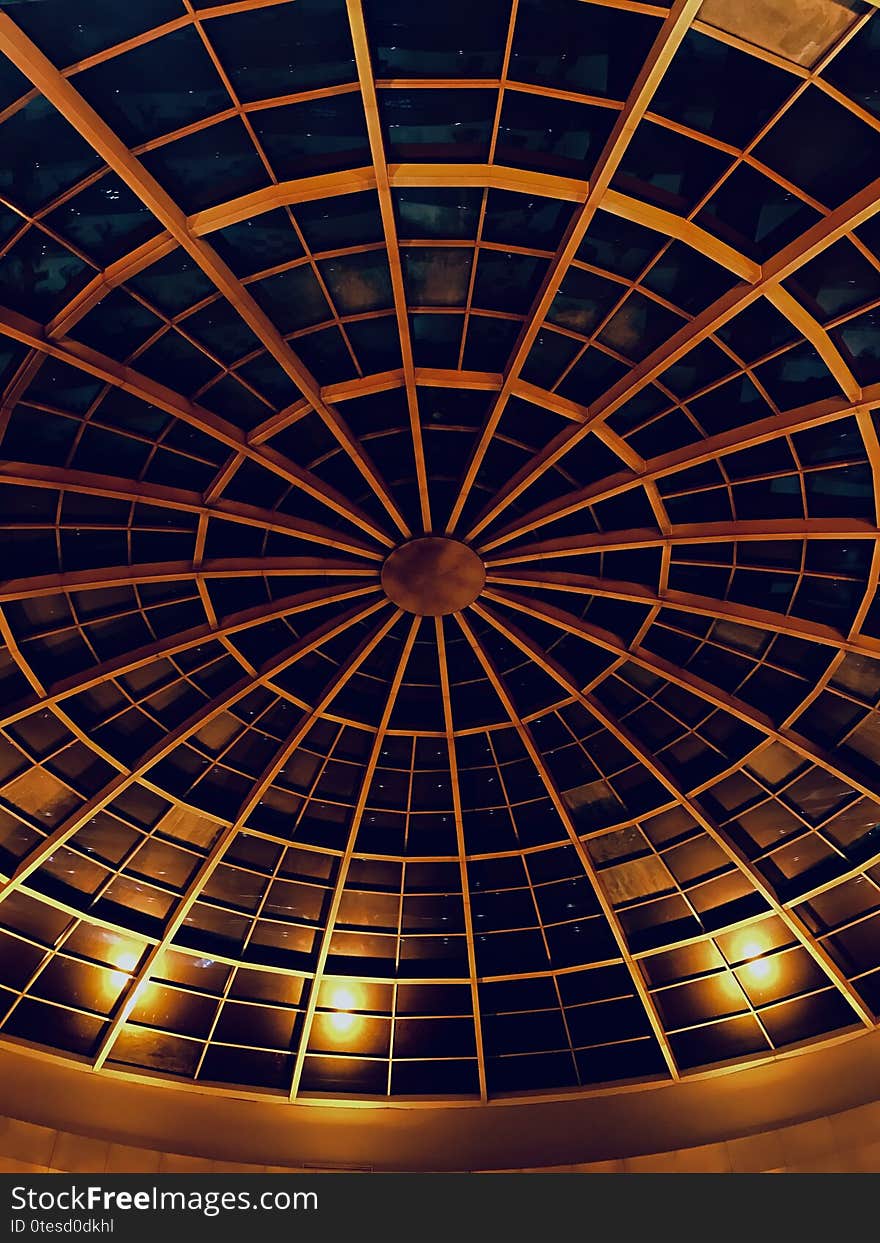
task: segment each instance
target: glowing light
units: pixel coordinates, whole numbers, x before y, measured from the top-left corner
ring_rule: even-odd
[[[744,982],[756,985],[766,985],[772,982],[777,976],[779,972],[779,963],[776,958],[764,956],[763,948],[757,941],[748,941],[743,944],[741,949],[742,957],[746,960],[739,970]]]
[[[132,951],[123,951],[118,954],[114,965],[115,969],[109,972],[107,980],[108,985],[107,989],[108,995],[114,998],[119,994],[128,983],[131,975],[137,968],[140,957],[139,953]]]
[[[758,958],[746,964],[745,970],[750,978],[755,981],[767,981],[773,972],[773,967],[771,961],[765,958]]]
[[[328,1016],[328,1024],[331,1031],[335,1036],[346,1037],[352,1035],[360,1021],[358,1015],[352,1012],[358,1007],[358,997],[354,989],[343,984],[333,987],[329,997],[329,1004],[333,1011]]]
[[[342,1035],[348,1033],[354,1025],[356,1020],[352,1013],[344,1011],[338,1011],[331,1014],[329,1019],[332,1029],[338,1034]]]
[[[354,994],[350,988],[344,986],[340,986],[333,991],[330,1000],[330,1004],[333,1009],[341,1011],[353,1010],[356,1006],[356,999]]]

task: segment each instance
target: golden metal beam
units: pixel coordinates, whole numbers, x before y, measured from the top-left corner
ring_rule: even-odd
[[[158,583],[185,582],[193,579],[266,577],[307,578],[313,581],[340,578],[374,578],[378,572],[376,566],[365,566],[362,562],[326,559],[318,557],[240,557],[203,559],[197,564],[192,561],[175,561],[104,566],[95,569],[54,573],[0,580],[0,605],[17,600],[35,599],[58,594]]]
[[[121,389],[162,410],[278,476],[328,507],[387,547],[395,542],[365,513],[306,469],[299,466],[271,448],[252,445],[239,428],[165,386],[95,350],[70,340],[50,338],[36,322],[6,308],[0,308],[0,335],[6,336]],[[7,18],[0,11],[0,33]]]
[[[833,627],[796,616],[689,592],[671,589],[660,592],[640,584],[614,580],[601,576],[551,571],[523,569],[487,575],[487,583],[496,586],[539,588],[568,594],[595,596],[680,611],[688,614],[707,617],[774,634],[784,634],[832,648],[842,652],[854,652],[880,659],[880,640],[861,634],[845,635]]]
[[[503,706],[524,747],[533,763],[589,881],[621,957],[629,972],[634,991],[641,1003],[672,1078],[676,1081],[680,1076],[672,1049],[655,1004],[640,969],[631,954],[622,925],[606,893],[589,853],[581,840],[563,797],[556,785],[535,743],[529,727],[521,719],[499,673],[463,615],[457,612],[455,618]]]
[[[863,402],[863,392],[851,369],[829,334],[796,298],[781,285],[768,287],[765,295],[768,302],[797,328],[803,336],[814,348],[846,397],[853,403]]]
[[[581,180],[506,166],[474,163],[432,164],[388,164],[389,185],[394,188],[443,186],[493,188],[556,198],[566,201],[582,202],[588,194],[588,183]],[[340,196],[376,188],[375,170],[368,166],[340,172],[287,181],[236,198],[192,214],[187,220],[193,235],[202,236],[269,211],[279,206]]]
[[[689,247],[705,254],[721,267],[731,272],[742,280],[752,283],[760,279],[762,272],[761,265],[691,220],[672,212],[609,187],[602,198],[601,208],[610,214],[653,230],[683,243]]]
[[[319,385],[260,307],[213,248],[190,231],[183,211],[65,77],[61,74],[7,14],[0,12],[0,49],[40,91],[138,197],[220,291],[317,412],[323,422],[364,477],[398,529],[406,536],[409,530],[380,474],[340,416],[321,397]]]
[[[395,673],[390,684],[388,694],[365,768],[344,851],[340,860],[329,907],[323,929],[303,1025],[299,1039],[290,1090],[290,1099],[295,1100],[298,1095],[321,985],[324,975],[341,903],[355,849],[357,838],[383,742],[421,621],[417,616],[411,623]]]
[[[488,1097],[477,966],[469,880],[467,868],[467,850],[458,770],[448,662],[443,619],[437,615],[434,622],[440,677],[440,684],[456,833],[459,870],[467,951],[481,1099],[485,1101]]]
[[[162,232],[107,266],[104,270],[97,273],[48,323],[45,330],[46,336],[52,340],[63,340],[82,318],[113,290],[165,257],[175,249],[174,239],[166,232]]]
[[[590,194],[590,181],[493,163],[388,164],[389,185],[393,188],[465,188],[500,189],[584,205]],[[320,200],[377,188],[373,167],[360,168],[282,182],[209,207],[188,217],[189,229],[199,237],[286,205]],[[708,255],[718,264],[746,281],[760,279],[761,266],[693,221],[609,187],[602,198],[601,209],[682,241]]]
[[[728,834],[721,830],[695,799],[691,798],[669,772],[661,761],[652,755],[628,729],[592,695],[584,694],[563,668],[515,627],[501,621],[494,613],[476,603],[474,611],[493,626],[500,634],[536,663],[610,732],[649,773],[663,786],[700,826],[785,925],[844,998],[864,1026],[874,1027],[873,1017],[853,985],[799,916],[782,903],[773,887]],[[597,879],[601,885],[601,872]]]
[[[207,857],[194,875],[157,943],[149,949],[139,970],[131,982],[99,1045],[92,1064],[93,1070],[99,1070],[111,1054],[115,1041],[131,1014],[140,993],[149,980],[211,876],[221,862],[226,850],[240,832],[245,831],[248,819],[273,783],[279,772],[332,701],[396,623],[401,613],[395,611],[391,617],[374,629],[333,677],[315,707],[303,713],[295,728],[280,747],[240,807],[233,823],[223,831]]]
[[[878,540],[880,529],[875,524],[859,519],[784,519],[761,521],[738,521],[704,524],[675,524],[665,532],[648,529],[638,529],[592,533],[582,536],[562,537],[530,544],[484,557],[487,569],[533,561],[568,557],[601,551],[696,544],[711,545],[736,541],[751,542],[796,539],[846,540],[857,539]]]
[[[511,393],[511,383],[517,379],[571,262],[577,251],[624,155],[631,139],[675,53],[700,7],[702,0],[675,0],[645,60],[641,70],[594,169],[586,199],[568,229],[561,245],[549,268],[506,369],[502,388],[484,426],[463,478],[459,495],[447,525],[448,533],[455,530],[485,455]]]
[[[115,776],[48,835],[34,846],[19,862],[8,881],[0,889],[0,903],[16,890],[58,849],[64,845],[95,815],[146,774],[152,767],[222,713],[250,694],[258,685],[263,685],[320,646],[386,606],[388,601],[382,599],[347,613],[335,622],[324,624],[265,664],[255,677],[247,675],[199,708],[176,728],[147,750],[134,767]]]
[[[495,391],[500,388],[501,376],[495,373],[465,370],[418,367],[414,369],[416,383],[428,387],[455,388],[484,391]],[[402,369],[353,379],[329,386],[324,391],[330,400],[339,401],[394,389],[404,384],[404,375]]]
[[[319,524],[293,517],[282,512],[231,500],[218,499],[207,503],[199,493],[166,485],[68,468],[0,460],[0,483],[24,484],[33,487],[104,497],[233,522],[295,537],[316,545],[359,556],[370,562],[381,561],[383,553],[358,539]]]
[[[294,616],[328,605],[371,596],[380,589],[376,582],[365,586],[354,586],[346,588],[318,588],[231,615],[220,624],[204,624],[136,648],[120,656],[91,666],[85,672],[69,676],[53,684],[43,696],[27,703],[6,705],[0,716],[0,727],[4,728],[33,714],[56,706],[71,697],[93,688],[108,680],[123,677],[157,661],[167,660],[212,641],[222,641],[268,621]]]
[[[369,45],[363,15],[361,0],[345,0],[364,109],[387,253],[402,360],[422,526],[425,535],[432,530],[431,510],[407,305],[396,225]]]

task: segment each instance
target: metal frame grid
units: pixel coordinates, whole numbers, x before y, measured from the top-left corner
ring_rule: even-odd
[[[75,172],[42,200],[31,182],[9,183],[0,270],[41,272],[35,248],[67,265],[49,313],[0,309],[10,356],[0,407],[5,445],[25,444],[24,419],[43,420],[62,448],[45,461],[5,448],[0,470],[14,530],[53,550],[54,571],[10,574],[0,586],[0,626],[9,694],[3,713],[2,843],[9,861],[0,893],[3,1036],[61,1048],[98,1069],[308,1097],[455,1100],[591,1090],[610,1083],[708,1072],[874,1026],[880,998],[876,707],[880,696],[877,383],[870,369],[880,298],[880,250],[865,231],[880,206],[877,180],[826,203],[772,165],[772,142],[807,99],[848,117],[873,152],[880,119],[834,69],[880,20],[868,6],[809,68],[700,21],[700,1],[568,0],[582,15],[631,14],[651,36],[622,99],[518,77],[523,0],[501,5],[495,75],[382,77],[378,3],[344,0],[331,34],[351,46],[332,83],[260,98],[224,50],[237,19],[320,7],[316,0],[244,0],[206,8],[181,0],[180,14],[66,65],[54,63],[11,12],[0,14],[0,49],[26,81],[0,113],[0,127],[48,113]],[[742,145],[679,119],[657,93],[693,38],[788,76],[788,88]],[[192,120],[125,142],[95,104],[97,73],[184,34],[204,50]],[[472,607],[442,622],[401,617],[378,589],[381,560],[401,540],[433,529],[468,541],[486,561],[487,587]],[[510,108],[549,100],[603,132],[586,179],[511,157]],[[401,161],[391,114],[469,96],[492,103],[476,157]],[[272,117],[316,104],[344,130],[346,100],[363,109],[362,163],[290,177]],[[243,132],[261,183],[195,209],[170,191],[170,163],[230,124]],[[743,170],[784,197],[803,226],[770,254],[732,243],[718,203]],[[628,163],[645,132],[683,143],[710,171],[688,201],[639,182]],[[128,205],[133,245],[101,235],[108,259],[75,239],[93,189]],[[408,234],[407,194],[465,198],[471,232]],[[234,230],[274,219],[272,263],[241,265]],[[505,195],[557,216],[497,240],[496,212]],[[449,324],[449,366],[420,362],[426,323]],[[820,264],[841,245],[859,271],[848,299]],[[507,291],[522,309],[486,304],[484,273],[520,272]],[[449,472],[429,416],[438,400],[454,402],[439,434],[465,448]],[[375,366],[373,330],[395,339],[397,366]],[[473,327],[502,334],[494,354],[471,343]],[[630,247],[643,256],[616,268],[597,260]],[[119,412],[123,400],[151,413],[139,424]]]

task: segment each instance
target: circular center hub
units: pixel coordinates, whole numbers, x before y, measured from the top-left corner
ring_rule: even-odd
[[[461,610],[476,599],[485,581],[485,569],[479,557],[462,542],[449,538],[429,536],[412,540],[394,550],[385,561],[381,576],[382,585],[389,599],[401,609],[421,616],[440,616]]]

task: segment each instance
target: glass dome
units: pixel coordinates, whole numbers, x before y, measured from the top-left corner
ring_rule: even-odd
[[[56,1051],[103,1072],[308,1100],[491,1100],[512,1094],[564,1095],[705,1074],[874,1027],[880,1008],[880,609],[877,604],[880,369],[880,12],[861,0],[750,4],[711,0],[446,0],[442,16],[402,0],[43,1],[0,8],[0,519],[0,1040]]]

